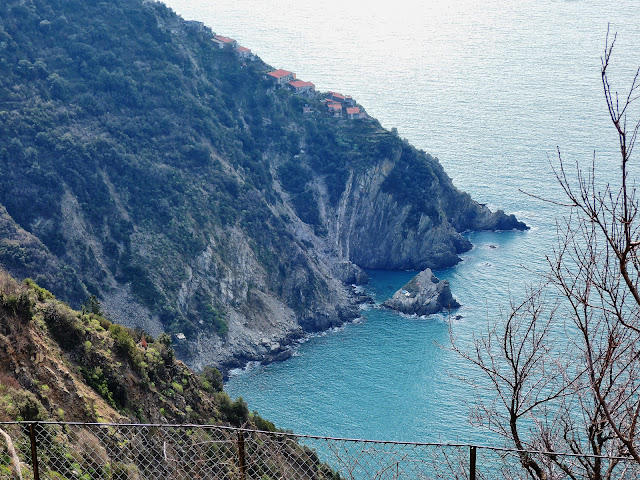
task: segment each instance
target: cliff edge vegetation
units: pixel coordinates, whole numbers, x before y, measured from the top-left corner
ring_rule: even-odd
[[[258,426],[268,430],[275,427],[249,411],[242,399],[232,401],[222,389],[222,374],[213,368],[206,368],[199,376],[176,358],[168,334],[156,338],[111,322],[102,316],[99,305],[94,299],[83,306],[81,311],[74,310],[30,279],[18,284],[5,270],[0,269],[0,421],[38,421],[53,420],[83,422],[205,423],[239,426],[244,424]]]

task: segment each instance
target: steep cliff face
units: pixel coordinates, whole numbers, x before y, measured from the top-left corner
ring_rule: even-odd
[[[278,274],[261,264],[249,244],[246,236],[241,230],[232,229],[224,238],[227,255],[223,260],[218,253],[220,249],[213,243],[187,268],[187,277],[181,284],[178,296],[178,305],[182,314],[197,313],[198,291],[204,291],[225,313],[225,330],[223,334],[212,334],[206,329],[195,331],[190,339],[196,344],[193,365],[199,368],[208,364],[218,365],[224,369],[243,365],[250,360],[263,361],[282,360],[291,354],[287,346],[308,332],[323,330],[358,317],[357,309],[348,288],[334,276],[330,270],[335,258],[314,258],[309,250],[293,244],[288,252],[281,252]]]
[[[452,265],[459,261],[457,254],[470,249],[470,244],[445,219],[437,224],[427,214],[420,212],[416,223],[409,225],[409,216],[412,212],[413,205],[400,203],[391,193],[384,191],[383,186],[390,172],[397,167],[396,163],[386,159],[358,174],[351,174],[345,191],[333,216],[335,220],[330,223],[331,231],[335,238],[335,246],[340,253],[361,267],[372,269],[420,269],[428,267],[436,268]],[[416,195],[423,194],[417,190]]]
[[[171,332],[177,353],[195,367],[212,364],[227,368],[252,360],[267,361],[287,357],[286,345],[307,332],[325,329],[356,317],[358,298],[350,286],[365,279],[359,268],[420,269],[454,265],[470,244],[460,233],[469,229],[526,228],[512,216],[491,212],[455,188],[438,161],[382,128],[375,119],[352,121],[328,116],[320,94],[302,98],[269,82],[264,76],[271,68],[258,59],[246,63],[230,49],[218,49],[209,28],[184,21],[160,3],[135,0],[84,1],[76,0],[11,0],[0,4],[0,200],[0,261],[18,277],[30,276],[76,307],[90,294],[97,296],[112,320],[156,334]],[[307,104],[313,113],[302,113]]]
[[[460,234],[466,230],[507,229],[523,229],[527,227],[512,215],[494,212],[472,200],[468,195],[456,189],[438,161],[402,142],[398,142],[391,158],[379,158],[362,170],[351,170],[337,205],[332,205],[323,193],[322,178],[317,178],[309,185],[316,185],[315,194],[328,231],[329,242],[339,256],[347,258],[362,268],[373,269],[407,269],[442,268],[454,265],[460,261],[459,254],[472,248],[470,242]],[[403,182],[417,173],[424,181]],[[411,163],[406,163],[405,156],[412,156]]]

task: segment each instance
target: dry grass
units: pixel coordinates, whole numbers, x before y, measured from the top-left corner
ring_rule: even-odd
[[[21,291],[25,290],[25,287],[21,285],[11,276],[4,270],[0,269],[0,295],[3,296],[14,295]]]

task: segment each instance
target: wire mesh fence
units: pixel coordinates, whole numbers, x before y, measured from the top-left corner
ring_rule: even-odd
[[[577,472],[576,478],[588,478],[589,462],[604,462],[604,467],[611,467],[612,478],[640,478],[638,464],[622,457],[584,457],[576,455],[552,455],[540,452],[522,452],[483,446],[358,440],[296,435],[280,432],[266,432],[218,426],[175,425],[91,424],[40,422],[0,423],[0,479],[111,480],[198,480],[221,479],[256,480],[282,479],[301,480],[341,480],[460,479],[529,478],[521,466],[521,455],[526,454],[548,467],[549,478],[569,478],[567,471]]]

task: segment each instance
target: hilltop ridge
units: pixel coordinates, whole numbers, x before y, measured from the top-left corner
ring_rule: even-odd
[[[154,334],[171,333],[179,356],[196,368],[214,364],[224,370],[254,360],[267,361],[287,356],[286,345],[307,333],[328,328],[358,317],[358,298],[351,285],[360,268],[405,269],[441,268],[455,264],[471,244],[461,233],[467,230],[527,228],[512,215],[490,211],[456,188],[438,161],[382,127],[375,119],[336,118],[323,94],[279,88],[265,76],[274,69],[255,57],[251,61],[214,42],[214,32],[197,22],[186,22],[161,3],[136,0],[111,0],[97,3],[74,0],[10,0],[0,5],[0,201],[0,263],[19,279],[28,276],[77,308],[90,295],[96,295],[113,321]]]

